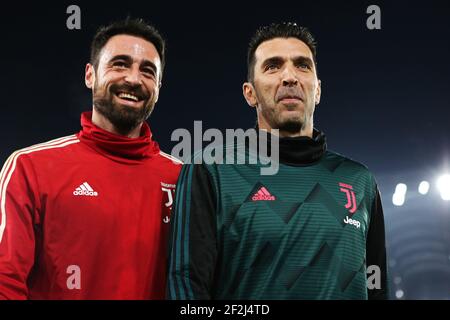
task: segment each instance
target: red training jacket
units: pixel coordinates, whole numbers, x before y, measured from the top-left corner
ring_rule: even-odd
[[[92,112],[84,112],[81,118],[82,130],[77,134],[33,146],[14,152],[7,160],[0,174],[0,299],[164,299],[166,274],[166,248],[171,209],[176,181],[181,167],[180,161],[160,151],[157,143],[152,140],[149,126],[144,122],[140,137],[135,139],[127,138],[104,131],[91,122]]]

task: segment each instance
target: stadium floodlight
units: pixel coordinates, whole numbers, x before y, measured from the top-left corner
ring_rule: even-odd
[[[423,181],[419,184],[418,191],[419,193],[423,195],[425,195],[429,192],[430,186],[429,182],[425,181]]]
[[[393,196],[392,201],[395,206],[402,206],[404,204],[405,200],[405,195],[403,194],[394,193]]]
[[[437,187],[440,193],[442,199],[448,201],[450,200],[450,174],[443,174],[437,181]]]
[[[398,183],[395,189],[395,193],[400,194],[401,194],[405,195],[407,191],[407,185],[403,183],[399,183],[399,185]]]
[[[401,206],[404,204],[405,200],[406,192],[407,192],[407,188],[406,184],[400,183],[396,186],[393,196],[392,201],[395,206]]]
[[[400,289],[398,290],[397,290],[395,294],[397,299],[400,299],[404,297],[404,291]]]

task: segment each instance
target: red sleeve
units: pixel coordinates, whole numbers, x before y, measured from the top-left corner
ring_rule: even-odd
[[[24,159],[24,155],[19,152],[15,152],[9,158],[4,165],[0,175],[0,299],[27,299],[28,292],[27,283],[27,278],[34,263],[35,251],[35,236],[34,229],[38,198],[37,187],[35,182],[33,169],[29,160]]]

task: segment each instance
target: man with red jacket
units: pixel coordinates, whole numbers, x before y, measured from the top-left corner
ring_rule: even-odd
[[[82,129],[79,133],[16,151],[8,158],[0,174],[0,299],[163,299],[165,295],[166,243],[175,184],[180,170],[180,161],[160,151],[146,122],[158,98],[165,58],[165,43],[157,30],[140,20],[127,19],[102,28],[95,35],[91,48],[91,59],[85,69],[85,83],[93,92],[93,111],[81,114]]]

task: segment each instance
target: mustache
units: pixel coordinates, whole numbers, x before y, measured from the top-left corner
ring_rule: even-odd
[[[277,102],[283,99],[288,98],[295,98],[304,101],[304,94],[302,90],[300,88],[296,87],[281,87],[277,92],[275,98]]]
[[[149,98],[149,93],[140,85],[130,85],[125,83],[123,84],[117,84],[115,83],[110,86],[110,92],[117,94],[121,92],[124,92],[132,94],[139,98],[141,100],[145,100]]]

